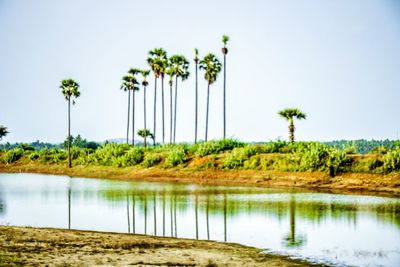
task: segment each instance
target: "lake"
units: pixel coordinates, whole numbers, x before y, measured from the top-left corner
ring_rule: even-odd
[[[6,225],[63,228],[142,234],[230,242],[261,248],[268,252],[282,254],[315,262],[339,266],[400,266],[400,199],[374,196],[332,194],[295,189],[195,185],[189,184],[120,181],[36,174],[0,174],[0,224]]]

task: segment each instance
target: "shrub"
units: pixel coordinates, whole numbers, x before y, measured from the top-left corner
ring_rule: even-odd
[[[347,153],[344,151],[333,148],[329,153],[328,159],[327,161],[327,165],[329,172],[330,176],[332,177],[336,176],[337,172],[343,170],[342,168],[344,167],[348,160]]]
[[[257,157],[252,157],[245,161],[243,166],[245,170],[246,169],[250,169],[253,170],[257,169],[260,165],[260,158],[256,156]]]
[[[271,169],[271,168],[273,165],[274,164],[274,160],[269,158],[261,158],[259,164],[260,165],[262,170],[267,170]]]
[[[236,148],[224,159],[223,164],[223,168],[228,169],[237,169],[241,167],[243,167],[245,160],[249,159],[248,158],[244,152],[244,149],[242,148]]]
[[[262,153],[277,153],[281,152],[282,148],[286,147],[288,144],[287,142],[278,140],[279,141],[268,142],[261,146],[260,151]]]
[[[328,148],[325,146],[318,143],[314,143],[309,146],[299,147],[298,151],[294,153],[297,154],[300,158],[299,169],[297,170],[304,171],[313,171],[320,170],[325,164],[325,162],[329,154],[328,152]]]
[[[124,156],[125,166],[133,166],[138,164],[142,162],[144,157],[144,153],[143,153],[142,149],[138,148],[135,147],[135,148],[129,150]]]
[[[186,156],[185,151],[183,147],[175,147],[169,152],[165,160],[165,163],[164,163],[166,167],[171,168],[179,165],[184,163],[186,160]]]
[[[214,141],[216,140],[200,143],[195,146],[196,148],[195,154],[200,157],[212,154],[214,154],[240,147],[244,147],[244,143],[238,141],[233,139],[222,139],[224,140]]]
[[[6,152],[3,159],[5,163],[9,164],[13,163],[22,157],[24,150],[20,148],[15,148]]]
[[[385,155],[383,157],[383,167],[384,171],[389,172],[396,171],[400,171],[400,148],[396,148],[396,149],[390,151]]]
[[[143,162],[142,163],[144,167],[151,167],[161,162],[161,156],[157,153],[147,153],[144,158]]]

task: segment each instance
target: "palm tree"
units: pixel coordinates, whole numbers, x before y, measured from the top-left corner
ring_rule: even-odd
[[[135,124],[135,91],[137,91],[140,89],[138,85],[139,83],[137,77],[135,76],[141,72],[141,70],[135,68],[131,68],[128,72],[130,75],[130,81],[132,85],[132,146],[134,146]]]
[[[182,55],[175,55],[170,58],[170,68],[172,69],[175,76],[175,88],[174,119],[173,141],[175,144],[176,138],[176,128],[177,108],[177,96],[178,78],[180,77],[182,81],[186,80],[189,76],[189,61]]]
[[[167,56],[165,51],[161,48],[155,48],[155,49],[149,52],[149,57],[147,61],[151,68],[154,74],[155,78],[155,82],[154,105],[154,135],[153,144],[155,147],[156,127],[156,109],[157,89],[157,78],[161,77],[162,81],[162,113],[163,135],[163,143],[164,141],[164,100],[163,85],[163,81],[165,70],[167,66]]]
[[[172,88],[173,84],[174,70],[170,67],[166,69],[166,73],[169,77],[170,95],[170,136],[170,143],[172,143],[172,138],[173,120],[173,107],[172,109],[173,103],[173,90]]]
[[[149,75],[150,71],[151,70],[141,70],[141,72],[143,79],[142,83],[144,90],[144,125],[144,131],[147,132],[146,121],[147,120],[146,115],[146,88],[148,85],[147,76]],[[147,147],[147,135],[145,135],[144,138],[144,147]]]
[[[199,61],[198,54],[198,50],[199,49],[195,48],[195,56],[194,60],[195,64],[195,138],[194,142],[195,144],[197,143],[197,139],[198,117],[198,65]]]
[[[139,129],[137,133],[137,134],[145,140],[148,138],[146,137],[149,137],[153,139],[154,137],[152,133],[151,134],[150,130],[146,129]],[[144,141],[145,143],[146,145],[146,141]]]
[[[229,37],[227,35],[223,35],[222,37],[222,41],[224,45],[223,49],[222,47],[222,52],[224,56],[224,61],[223,66],[224,70],[223,75],[224,73],[223,86],[223,124],[223,137],[225,140],[226,136],[226,55],[228,52],[228,50],[226,46],[228,41],[229,41]]]
[[[306,114],[300,111],[299,109],[295,108],[286,108],[286,109],[279,111],[278,114],[289,121],[289,138],[291,143],[293,143],[295,138],[294,139],[294,135],[295,127],[293,122],[293,118],[300,119],[306,119]]]
[[[205,70],[205,76],[204,76],[208,83],[207,92],[207,99],[206,120],[206,126],[205,137],[205,141],[207,141],[208,133],[208,124],[209,102],[209,93],[210,85],[214,83],[215,82],[220,71],[221,71],[222,65],[218,58],[213,54],[209,53],[199,62],[200,68],[201,69]]]
[[[9,132],[7,131],[7,127],[6,127],[2,125],[0,125],[0,140],[1,142],[2,138],[6,136]]]
[[[130,113],[130,97],[131,91],[133,91],[133,95],[135,90],[138,90],[137,85],[136,87],[137,81],[135,77],[131,75],[127,75],[122,78],[121,90],[128,91],[128,106],[127,133],[126,142],[128,145],[129,137],[129,131]],[[133,113],[132,118],[133,124],[134,124],[134,115]],[[133,111],[134,113],[134,103],[133,105]],[[134,129],[134,125],[132,127],[133,131]],[[134,144],[134,137],[132,141]],[[132,97],[133,99],[131,100],[134,100],[134,96]]]
[[[68,167],[70,168],[72,167],[71,158],[71,141],[70,124],[71,126],[70,114],[71,98],[73,106],[75,104],[75,100],[72,98],[77,98],[80,96],[79,85],[78,83],[71,79],[61,80],[61,84],[60,88],[62,89],[62,93],[67,101],[68,101]]]

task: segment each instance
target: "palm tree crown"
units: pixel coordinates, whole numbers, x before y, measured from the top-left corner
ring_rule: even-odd
[[[147,86],[148,84],[147,77],[150,73],[150,70],[141,70],[140,72],[141,74],[143,79],[142,84],[143,86]]]
[[[163,77],[168,64],[167,55],[166,51],[161,48],[155,48],[149,52],[149,57],[147,61],[153,72],[156,78],[157,77]]]
[[[228,52],[227,44],[230,39],[229,40],[229,36],[225,35],[222,36],[222,41],[224,45],[224,47],[222,49],[223,54],[226,55]]]
[[[62,93],[64,96],[66,100],[70,100],[72,96],[76,98],[80,96],[79,85],[78,83],[71,79],[65,79],[67,80],[62,80],[60,88],[62,89]],[[73,103],[74,105],[74,102]]]
[[[213,84],[216,80],[219,72],[221,71],[222,65],[219,59],[213,54],[209,53],[200,61],[199,65],[200,69],[205,70],[205,78],[208,82],[209,84]]]
[[[172,69],[173,73],[176,77],[180,77],[182,80],[182,81],[187,79],[188,78],[190,74],[189,69],[189,61],[182,55],[173,55],[169,60],[169,69]]]
[[[300,119],[306,119],[306,114],[300,111],[299,109],[295,108],[286,108],[286,109],[279,111],[278,115],[279,114],[282,117],[290,121],[291,120],[293,120],[293,118]]]
[[[122,79],[121,89],[125,91],[130,90],[135,90],[135,91],[139,90],[139,87],[137,86],[138,82],[135,76],[129,75],[125,76]]]

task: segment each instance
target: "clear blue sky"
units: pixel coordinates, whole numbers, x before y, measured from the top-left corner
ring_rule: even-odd
[[[67,136],[67,104],[59,88],[61,79],[72,78],[81,84],[81,95],[72,111],[72,133],[97,141],[125,136],[127,95],[119,89],[122,77],[130,67],[145,68],[148,50],[162,46],[170,55],[180,53],[192,61],[195,47],[199,48],[201,57],[211,51],[221,57],[221,36],[226,32],[230,37],[227,71],[228,112],[227,135],[246,141],[272,140],[279,138],[287,139],[287,123],[276,114],[283,107],[298,107],[308,115],[308,120],[296,122],[296,136],[298,140],[367,139],[395,139],[400,127],[400,1],[381,0],[293,1],[236,0],[216,1],[211,0],[195,1],[173,0],[124,1],[76,0],[71,1],[35,0],[0,0],[0,123],[8,127],[10,134],[2,142],[33,141],[38,139],[42,141],[59,142]],[[192,63],[190,78],[179,86],[177,136],[178,141],[192,141],[194,133],[194,71]],[[222,137],[222,74],[211,89],[211,96],[209,136],[214,139]],[[199,138],[204,138],[206,84],[201,71],[199,80],[200,98]],[[153,78],[151,78],[148,93],[148,124],[152,126]],[[136,128],[143,128],[142,109],[142,92],[138,93]]]

